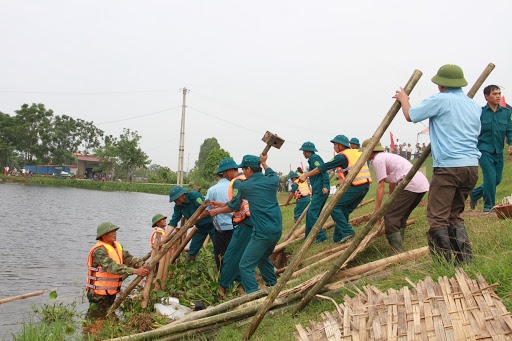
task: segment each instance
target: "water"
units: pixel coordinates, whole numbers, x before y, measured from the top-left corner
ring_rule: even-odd
[[[119,242],[134,256],[141,257],[150,252],[149,239],[151,232],[151,219],[157,212],[168,216],[172,214],[173,204],[168,202],[168,196],[125,192],[109,192],[67,188],[34,186],[8,183],[0,185],[0,234],[1,238],[0,257],[0,299],[47,289],[57,288],[58,298],[56,302],[70,303],[83,297],[86,274],[86,264],[89,251],[95,243],[96,229],[102,221],[110,221],[120,227],[117,236]],[[11,302],[0,305],[0,339],[11,339],[10,333],[18,331],[22,322],[28,320],[34,304],[53,304],[46,292],[45,294]],[[86,311],[88,304],[86,299],[79,306],[79,311]],[[130,283],[134,277],[130,277],[126,282]]]

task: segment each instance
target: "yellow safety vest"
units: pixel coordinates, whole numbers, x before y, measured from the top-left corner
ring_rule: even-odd
[[[347,158],[348,162],[348,166],[344,169],[341,167],[337,167],[336,171],[338,182],[341,183],[345,180],[346,176],[345,177],[345,172],[350,173],[354,165],[357,161],[362,153],[355,149],[346,149],[337,154],[343,154]],[[353,186],[357,186],[365,184],[371,184],[372,182],[370,171],[366,163],[365,163],[353,181],[351,185]]]

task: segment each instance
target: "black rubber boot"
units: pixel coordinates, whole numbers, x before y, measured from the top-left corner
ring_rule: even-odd
[[[396,232],[391,234],[386,234],[386,237],[389,243],[395,252],[398,253],[404,252],[404,250],[402,244],[402,237],[400,232]]]
[[[449,234],[447,229],[438,229],[434,230],[429,230],[426,234],[429,248],[432,255],[440,259],[444,259],[447,263],[452,263],[451,247]]]
[[[450,239],[451,247],[455,255],[457,263],[463,265],[472,262],[473,256],[471,246],[465,225],[463,224],[451,225],[448,229]]]

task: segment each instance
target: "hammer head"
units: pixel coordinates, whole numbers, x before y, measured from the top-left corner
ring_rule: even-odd
[[[268,146],[280,149],[284,142],[284,139],[283,139],[277,135],[268,131],[267,131],[263,137],[262,139]]]

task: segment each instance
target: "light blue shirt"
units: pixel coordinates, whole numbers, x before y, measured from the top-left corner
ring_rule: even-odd
[[[448,88],[445,92],[441,92],[430,97],[422,101],[419,105],[414,107],[409,110],[409,116],[414,123],[430,118],[429,125],[433,164],[434,167],[445,167],[449,168],[456,167],[478,166],[478,161],[481,154],[477,147],[478,139],[480,132],[481,125],[480,121],[481,107],[474,101],[465,95],[461,88]]]
[[[216,201],[225,203],[229,201],[228,198],[228,188],[230,181],[224,178],[219,180],[217,184],[209,188],[205,198],[208,200]],[[232,217],[232,213],[223,213],[216,216],[212,218],[215,228],[222,231],[229,230],[233,230]],[[209,210],[212,208],[208,205],[207,210]]]

